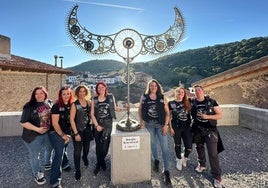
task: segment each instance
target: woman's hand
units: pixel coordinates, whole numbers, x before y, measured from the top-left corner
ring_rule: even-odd
[[[70,140],[71,136],[66,134],[65,133],[62,137],[62,139],[63,139],[65,144],[67,144]]]
[[[171,126],[170,129],[171,136],[174,136],[175,132],[173,128]]]
[[[76,136],[75,134],[75,141],[79,141],[77,142],[81,141],[81,137],[78,133]]]
[[[40,134],[45,134],[49,129],[45,127],[37,127],[36,132],[38,132]]]
[[[169,126],[168,125],[164,125],[162,128],[162,132],[164,136],[168,135],[169,130]]]
[[[141,121],[140,124],[140,128],[144,129],[145,128],[145,124],[144,121]]]
[[[96,129],[99,133],[100,132],[103,130],[103,127],[99,125],[97,127],[96,125]]]

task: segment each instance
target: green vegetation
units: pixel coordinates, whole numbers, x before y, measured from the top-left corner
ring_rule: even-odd
[[[162,83],[163,87],[164,86],[170,87],[178,85],[180,80],[187,88],[192,83],[199,80],[219,73],[230,69],[249,62],[262,57],[268,55],[268,37],[259,37],[247,40],[208,47],[201,48],[177,53],[167,56],[145,63],[133,64],[133,68],[137,71],[142,71],[151,75]]]
[[[179,84],[179,82],[183,83],[187,88],[194,82],[230,69],[262,57],[268,55],[268,37],[257,37],[246,40],[246,39],[239,42],[228,43],[180,52],[158,58],[158,59],[152,61],[130,64],[131,69],[138,72],[144,72],[151,75],[161,83],[164,88],[170,88]],[[83,72],[88,71],[94,74],[101,73],[122,72],[122,70],[125,66],[125,63],[112,60],[95,60],[86,62],[79,65],[68,68],[76,72]]]
[[[93,60],[85,62],[84,62],[76,66],[67,68],[77,73],[89,72],[93,74],[103,73],[107,73],[115,71],[119,71],[118,72],[125,67],[125,64],[121,62],[113,60]]]

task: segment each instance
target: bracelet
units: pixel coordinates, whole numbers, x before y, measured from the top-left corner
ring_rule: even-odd
[[[63,133],[59,136],[63,137],[65,134]]]
[[[76,136],[80,134],[78,132],[73,135]]]
[[[98,129],[96,128],[100,125],[96,125],[95,128]]]

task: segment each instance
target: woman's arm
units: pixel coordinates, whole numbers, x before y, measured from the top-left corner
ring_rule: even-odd
[[[26,123],[21,123],[21,126],[29,130],[31,130],[36,132],[40,134],[43,134],[47,132],[49,130],[47,128],[43,127],[38,127],[29,122],[24,122]]]
[[[169,113],[168,102],[165,96],[164,97],[164,106],[165,116],[165,120],[164,124],[165,123],[162,127],[163,135],[167,135],[169,130],[170,115]]]
[[[169,110],[170,117],[169,118],[169,122],[170,132],[173,137],[175,133],[175,132],[173,128],[172,127],[172,122],[171,124],[172,116],[172,110]]]
[[[145,126],[144,121],[142,118],[142,100],[143,96],[141,96],[139,104],[138,113],[139,118],[140,122],[141,129],[142,128],[146,127]]]
[[[219,106],[214,106],[213,109],[215,113],[216,114],[210,115],[204,114],[200,114],[200,117],[203,119],[213,120],[217,120],[222,118],[222,114],[221,110]]]
[[[94,126],[98,132],[102,131],[103,129],[104,128],[100,125],[99,124],[95,116],[95,107],[94,100],[92,100],[91,103],[91,119]]]
[[[81,138],[78,132],[75,121],[76,110],[75,103],[72,103],[70,111],[70,121],[71,127],[73,131],[75,138],[76,141],[81,141]]]
[[[59,122],[60,114],[53,114],[51,115],[52,119],[52,125],[54,128],[54,129],[59,136],[61,136],[61,137],[64,141],[68,142],[70,138],[70,135],[66,135],[62,130],[59,124]]]

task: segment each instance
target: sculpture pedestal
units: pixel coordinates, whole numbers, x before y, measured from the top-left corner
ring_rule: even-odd
[[[111,180],[113,184],[123,184],[132,183],[150,180],[151,178],[151,157],[150,140],[150,136],[149,132],[145,129],[140,129],[136,131],[132,132],[123,132],[116,129],[116,121],[113,126],[113,130],[111,136],[111,144],[110,148],[111,156]]]

